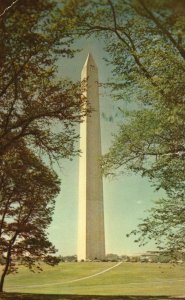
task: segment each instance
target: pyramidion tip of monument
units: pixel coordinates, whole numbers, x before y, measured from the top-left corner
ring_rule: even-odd
[[[93,56],[91,51],[89,51],[87,57],[87,59],[93,59]]]
[[[97,69],[97,66],[93,57],[92,52],[89,52],[87,56],[87,58],[85,64],[88,65],[95,66]]]
[[[90,52],[89,52],[86,59],[85,64],[83,66],[81,73],[81,80],[85,80],[83,79],[86,78],[89,76],[89,72],[93,70],[94,72],[96,69],[96,73],[98,72],[98,68],[93,57],[92,53]]]

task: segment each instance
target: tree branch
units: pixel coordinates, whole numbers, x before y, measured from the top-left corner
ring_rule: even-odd
[[[9,10],[20,0],[16,0],[12,2],[11,5],[10,5],[6,8],[4,10],[0,15],[1,18],[8,10]]]
[[[167,36],[170,41],[171,41],[174,46],[178,51],[183,59],[185,59],[185,49],[175,40],[171,34],[163,25],[157,18],[149,9],[145,4],[143,0],[138,0],[138,1],[142,6],[149,16],[161,31],[163,35]]]
[[[26,60],[16,73],[14,75],[5,86],[0,93],[0,97],[2,97],[6,92],[10,85],[15,82],[16,78],[17,80],[19,76],[23,70],[26,64],[28,63],[32,56],[32,53]]]
[[[124,30],[123,33],[126,36],[130,43],[130,45],[127,43],[119,33],[119,30],[116,19],[116,15],[114,7],[111,1],[112,0],[107,0],[111,8],[113,17],[114,25],[114,31],[118,38],[127,46],[130,53],[133,57],[137,65],[140,69],[146,78],[150,80],[150,81],[154,87],[157,87],[156,83],[152,80],[152,77],[148,71],[141,62],[138,55],[136,55],[137,51],[137,50],[133,41],[130,35]]]

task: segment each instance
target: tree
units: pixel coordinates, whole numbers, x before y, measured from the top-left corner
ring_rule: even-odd
[[[24,0],[26,1],[19,0],[12,6],[13,1],[1,1],[0,7],[0,11],[3,12],[0,17],[0,74],[1,78],[0,89],[0,155],[4,154],[19,140],[24,140],[28,147],[34,148],[36,154],[47,153],[51,158],[68,157],[76,153],[75,146],[75,142],[78,138],[75,125],[81,122],[81,117],[85,114],[84,101],[81,96],[79,85],[66,80],[57,80],[57,61],[59,57],[72,57],[75,52],[72,48],[73,38],[70,32],[73,25],[66,21],[62,16],[62,9],[57,1],[33,0],[34,1]],[[9,4],[11,7],[6,10]]]
[[[118,255],[116,254],[110,253],[106,255],[106,260],[109,261],[119,261],[120,259]]]
[[[32,270],[35,266],[40,270],[42,269],[39,265],[42,261],[48,264],[53,265],[57,264],[60,260],[55,256],[56,250],[48,238],[46,231],[52,220],[52,215],[54,208],[55,198],[59,190],[60,183],[56,174],[41,163],[36,156],[21,143],[16,149],[13,147],[4,155],[1,167],[1,194],[2,198],[0,202],[0,252],[4,257],[2,274],[0,280],[0,292],[2,292],[5,278],[7,274],[17,271],[17,261]]]
[[[72,58],[76,51],[72,49],[73,39],[71,32],[74,25],[63,17],[62,6],[56,0],[23,0],[5,0],[1,0],[0,5],[0,132],[0,235],[0,254],[4,255],[5,265],[0,284],[0,292],[3,288],[4,278],[10,272],[15,271],[14,258],[19,257],[20,262],[31,268],[38,259],[54,264],[58,261],[53,255],[56,251],[48,239],[46,230],[52,219],[52,214],[54,207],[54,198],[59,190],[59,184],[56,174],[45,166],[42,160],[43,154],[47,154],[51,161],[64,157],[68,158],[77,153],[75,143],[78,139],[77,125],[82,119],[86,111],[79,84],[59,78],[57,66],[58,59],[62,57]]]
[[[167,252],[173,258],[178,260],[180,255],[185,247],[185,200],[183,196],[174,198],[173,196],[172,198],[168,197],[167,199],[163,198],[156,201],[155,205],[149,212],[147,217],[139,224],[137,229],[132,231],[131,234],[137,235],[136,241],[142,246],[146,244],[148,240],[152,239],[156,241],[156,244],[159,250]]]
[[[179,227],[184,231],[184,220],[175,209],[175,203],[181,203],[181,213],[183,208],[185,181],[185,166],[184,162],[185,152],[185,108],[184,104],[185,96],[185,41],[184,31],[185,21],[185,11],[184,1],[165,0],[161,1],[135,0],[116,1],[106,0],[100,2],[95,0],[90,2],[85,0],[73,1],[75,7],[71,14],[75,11],[76,21],[78,25],[78,34],[95,35],[105,40],[106,59],[113,69],[111,81],[109,84],[112,88],[113,96],[117,101],[122,121],[109,151],[103,158],[102,166],[105,175],[116,174],[118,169],[122,172],[128,170],[148,177],[157,189],[165,189],[168,200],[160,200],[161,215],[157,214],[158,204],[152,212],[152,220],[157,219],[154,223],[150,222],[150,218],[145,219],[145,226],[140,226],[142,236],[151,234],[158,244],[161,235],[161,243],[164,237],[157,223],[162,221],[162,215],[169,211],[168,202],[175,215],[179,216]],[[184,248],[183,240],[184,236],[178,234],[178,239],[176,234],[170,235],[170,228],[176,225],[172,221],[172,213],[166,221],[166,230],[165,237],[170,243],[165,243],[165,247],[172,246],[181,238],[180,245]],[[66,13],[70,14],[70,0],[66,6]],[[173,244],[169,241],[173,238]]]

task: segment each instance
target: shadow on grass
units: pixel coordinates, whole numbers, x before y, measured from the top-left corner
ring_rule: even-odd
[[[34,294],[14,293],[4,293],[0,294],[0,300],[51,300],[176,300],[174,299],[180,300],[185,299],[185,297],[164,296],[146,296],[142,295],[138,296],[130,296],[132,295],[126,296],[112,296],[88,295],[57,295],[53,294],[49,295],[43,294]]]

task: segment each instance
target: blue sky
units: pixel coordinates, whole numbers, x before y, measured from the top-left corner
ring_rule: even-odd
[[[141,248],[134,242],[134,238],[127,238],[126,234],[135,229],[140,220],[146,215],[145,211],[151,207],[155,199],[159,198],[159,193],[156,193],[147,180],[132,174],[122,175],[113,179],[108,178],[104,179],[104,203],[106,247],[106,253],[129,254],[133,254],[142,253],[148,250],[153,250],[155,247],[153,243]],[[56,207],[52,223],[49,230],[50,239],[54,244],[62,255],[71,255],[77,253],[77,224],[78,192],[78,157],[72,161],[62,160],[60,167],[56,167],[57,172],[61,178],[62,182],[60,195],[56,198]],[[103,48],[103,43],[99,40],[90,39],[88,40],[81,40],[75,45],[83,50],[72,59],[63,59],[59,60],[59,75],[74,80],[80,80],[80,74],[84,63],[89,52],[91,52],[99,69],[99,82],[106,82],[111,73],[111,68],[107,66],[103,59],[105,55]],[[108,90],[100,89],[100,105],[101,115],[105,114],[107,118],[101,117],[102,152],[105,153],[111,144],[112,136],[118,129],[119,118],[114,118],[111,123],[105,119],[116,115],[116,104],[112,100]]]

